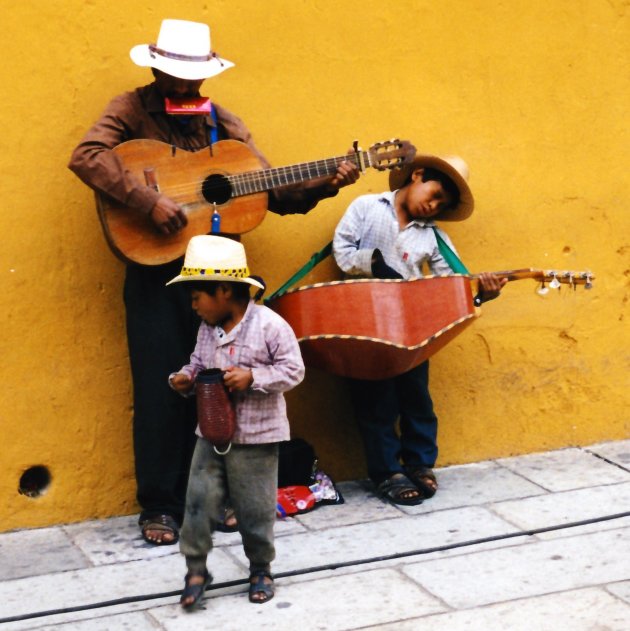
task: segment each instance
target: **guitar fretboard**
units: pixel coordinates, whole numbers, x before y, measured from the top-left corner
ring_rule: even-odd
[[[371,166],[369,152],[360,151],[351,155],[346,155],[282,167],[272,168],[242,173],[228,176],[227,178],[232,188],[232,197],[244,196],[273,189],[279,187],[303,182],[309,180],[331,175],[335,173],[339,164],[345,160],[351,159],[358,162],[358,167]]]

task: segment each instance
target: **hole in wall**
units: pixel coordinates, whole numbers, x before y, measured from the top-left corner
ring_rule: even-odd
[[[40,497],[46,493],[51,483],[51,476],[48,468],[42,465],[39,465],[30,467],[24,472],[20,478],[18,490],[20,494],[34,498]]]

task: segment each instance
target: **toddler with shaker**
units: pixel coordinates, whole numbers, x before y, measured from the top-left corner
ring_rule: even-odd
[[[283,393],[298,385],[304,377],[304,366],[297,341],[291,328],[278,314],[249,298],[251,285],[264,291],[264,285],[249,273],[244,247],[237,241],[219,236],[203,235],[191,238],[180,275],[168,283],[186,283],[190,290],[193,308],[202,319],[195,348],[188,364],[169,377],[170,386],[185,397],[193,393],[197,374],[209,368],[220,369],[236,415],[236,426],[229,449],[216,449],[197,427],[197,441],[191,467],[187,491],[185,513],[180,539],[180,550],[184,554],[188,570],[180,602],[183,608],[189,610],[197,606],[212,578],[207,569],[207,557],[212,548],[212,533],[223,520],[225,500],[228,494],[235,512],[250,572],[249,601],[263,604],[274,596],[274,585],[271,564],[275,556],[273,530],[276,518],[278,443],[290,439],[289,425]]]

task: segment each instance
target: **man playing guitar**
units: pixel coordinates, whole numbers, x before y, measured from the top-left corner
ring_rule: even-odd
[[[234,139],[247,144],[264,169],[270,165],[256,147],[247,128],[240,119],[221,106],[200,97],[199,90],[205,80],[235,65],[212,52],[208,25],[178,20],[163,20],[157,44],[134,46],[129,55],[138,66],[151,67],[155,79],[153,83],[115,97],[72,153],[69,168],[98,194],[148,218],[157,232],[168,238],[183,230],[188,222],[184,209],[171,197],[161,193],[148,173],[144,182],[131,172],[114,150],[119,144],[136,139],[148,139],[168,143],[173,149],[195,152],[211,147],[215,141]],[[134,405],[134,446],[138,502],[141,506],[140,523],[145,541],[158,545],[176,543],[183,513],[186,484],[195,435],[194,407],[168,388],[167,378],[174,368],[186,363],[194,346],[198,322],[191,309],[189,296],[183,287],[165,287],[166,282],[178,273],[183,261],[178,259],[149,265],[127,262],[124,290],[128,344],[133,381]],[[340,163],[333,175],[268,191],[268,209],[278,214],[307,213],[322,199],[336,195],[339,188],[355,182],[359,176],[359,169],[349,160]],[[190,99],[185,115],[170,115],[166,104],[181,104],[181,99]]]

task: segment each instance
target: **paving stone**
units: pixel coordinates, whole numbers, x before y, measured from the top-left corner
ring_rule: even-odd
[[[611,484],[627,481],[630,474],[582,449],[574,448],[501,459],[497,460],[498,463],[519,474],[546,489],[553,492]]]
[[[23,530],[5,533],[0,536],[0,581],[38,575],[43,575],[53,572],[84,568],[90,565],[88,560],[62,529],[57,527]]]
[[[467,610],[433,615],[389,624],[368,627],[365,631],[417,631],[421,629],[442,629],[446,631],[627,631],[630,627],[630,606],[620,602],[601,589],[595,588],[584,589],[520,600]]]
[[[38,627],[38,631],[159,631],[161,626],[150,616],[142,612],[135,612],[110,616],[106,616],[101,618],[96,617],[84,620],[44,626],[45,627]]]
[[[523,529],[528,530],[588,520],[595,520],[599,517],[616,514],[625,510],[630,512],[630,482],[627,483],[576,490],[490,505],[489,508],[508,521],[517,525]],[[536,535],[542,539],[571,536],[591,532],[616,529],[630,524],[630,517],[619,519],[613,519],[606,521],[595,521],[591,524],[573,528],[562,529]]]
[[[0,618],[104,602],[127,597],[181,590],[186,569],[183,558],[179,555],[172,555],[156,559],[110,565],[0,582]],[[221,582],[246,578],[246,571],[221,549],[215,549],[209,565],[216,582]]]
[[[606,587],[609,592],[621,599],[630,604],[630,580],[609,584]],[[628,625],[629,630],[630,629],[630,625]]]
[[[379,499],[368,489],[365,483],[355,481],[336,484],[344,499],[344,504],[334,505],[322,505],[311,512],[300,515],[294,518],[311,530],[319,530],[349,525],[383,520],[400,516],[400,511],[395,507]]]
[[[458,609],[474,607],[521,598],[599,585],[627,579],[630,573],[627,554],[619,554],[623,550],[627,551],[630,540],[630,528],[601,532],[486,551],[407,565],[403,571],[432,593],[454,608]],[[474,568],[483,568],[480,573]]]
[[[341,631],[362,628],[370,624],[392,622],[412,616],[420,616],[445,610],[444,606],[399,572],[392,569],[384,569],[317,580],[310,580],[288,584],[278,581],[275,599],[262,606],[249,604],[246,592],[222,598],[220,602],[214,602],[211,597],[205,601],[205,609],[194,614],[194,626],[190,616],[183,615],[179,607],[173,606],[150,610],[151,615],[157,619],[166,631],[188,631],[192,628],[233,629],[249,629],[281,631],[296,629],[305,629],[323,631]]]
[[[276,560],[273,567],[275,572],[295,570],[379,557],[449,545],[514,532],[516,528],[480,506],[449,510],[408,517],[403,516],[399,518],[335,528],[328,531],[308,533],[276,539]],[[236,546],[229,551],[244,564],[245,558],[242,549]],[[512,541],[497,541],[486,544],[492,546],[513,545]]]
[[[433,510],[440,510],[458,507],[478,505],[510,499],[527,497],[546,493],[544,489],[509,470],[493,462],[485,462],[465,465],[460,465],[435,470],[439,485],[439,489],[435,496],[421,505],[424,509]],[[400,506],[401,511],[411,514],[418,511],[415,507],[408,507]]]
[[[137,516],[126,516],[101,520],[90,521],[64,526],[64,530],[90,561],[92,565],[102,565],[149,559],[180,554],[178,545],[158,546],[149,544],[142,538],[137,521]]]
[[[145,542],[141,535],[137,522],[137,515],[94,521],[83,522],[62,527],[67,534],[93,565],[102,565],[157,558],[180,554],[178,544],[157,546]],[[274,533],[278,537],[306,531],[304,526],[293,519],[277,520]],[[216,532],[213,538],[215,547],[231,546],[241,541],[239,533],[226,533]]]
[[[630,440],[626,440],[624,441],[619,441],[600,443],[590,446],[584,449],[588,452],[594,453],[607,459],[627,469],[630,469]]]

